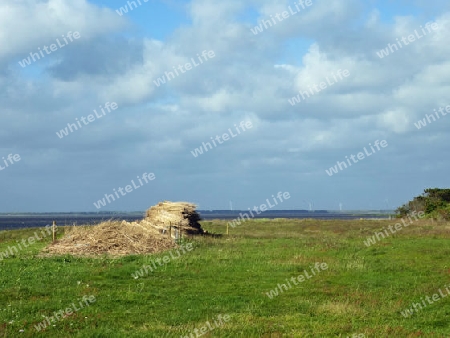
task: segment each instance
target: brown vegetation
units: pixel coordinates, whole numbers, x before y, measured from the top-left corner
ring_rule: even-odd
[[[136,222],[116,221],[108,221],[92,226],[74,226],[67,230],[62,238],[44,249],[43,255],[61,255],[66,254],[86,256],[92,256],[106,254],[113,256],[153,253],[164,251],[177,246],[173,239],[185,235],[203,234],[204,232],[199,223],[200,217],[194,204],[183,202],[169,202],[165,201],[148,209],[144,219]]]

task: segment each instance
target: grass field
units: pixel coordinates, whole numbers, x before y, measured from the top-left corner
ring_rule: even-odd
[[[367,247],[363,241],[395,221],[372,221],[268,220],[264,219],[248,221],[230,230],[230,236],[225,236],[225,221],[202,222],[202,226],[211,233],[224,235],[185,239],[185,245],[192,243],[193,250],[182,253],[161,266],[153,263],[158,258],[163,260],[168,254],[114,258],[76,258],[71,256],[40,258],[36,255],[50,242],[50,237],[21,250],[14,256],[0,260],[0,337],[196,337],[203,333],[202,337],[450,337],[450,296],[425,303],[425,297],[450,290],[450,224],[419,221]],[[33,234],[36,229],[0,232],[0,252]],[[73,313],[39,330],[34,327],[56,312],[70,307]],[[406,318],[400,313],[412,307],[413,302],[423,306]],[[132,276],[145,265],[157,267],[137,278]],[[316,263],[326,263],[327,268],[311,271]],[[95,296],[95,301],[89,304],[84,297]],[[279,294],[269,297],[268,293],[276,288]],[[59,237],[65,231],[60,226]],[[228,315],[228,321],[218,321]]]

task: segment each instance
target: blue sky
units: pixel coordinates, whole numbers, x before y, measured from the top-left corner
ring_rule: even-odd
[[[161,40],[169,38],[172,33],[181,26],[187,25],[191,25],[191,20],[185,11],[190,1],[177,0],[179,1],[162,1],[150,0],[146,3],[142,0],[141,5],[137,2],[138,7],[128,12],[126,16],[134,27],[137,34],[141,34],[146,37]],[[119,0],[113,0],[109,1],[91,1],[100,7],[106,7],[116,10],[123,8],[127,5],[127,1]]]
[[[227,209],[231,200],[235,208],[246,209],[260,204],[280,191],[290,193],[291,198],[278,206],[282,209],[306,209],[310,200],[316,209],[338,209],[341,202],[347,210],[396,208],[429,187],[446,187],[448,183],[448,129],[450,117],[440,114],[439,119],[418,127],[417,123],[438,108],[450,105],[449,88],[450,79],[449,42],[450,3],[443,1],[374,1],[351,0],[335,2],[312,1],[312,5],[255,34],[254,27],[292,6],[295,1],[251,0],[219,2],[210,0],[175,1],[151,0],[121,16],[115,11],[127,5],[127,1],[110,1],[4,0],[0,5],[0,91],[0,167],[9,154],[19,154],[22,159],[0,170],[0,186],[3,192],[0,211],[52,211],[143,210],[162,200],[197,202],[200,209]],[[79,32],[81,37],[28,65],[22,61],[69,32]],[[146,173],[155,173],[155,179],[118,197],[98,210],[94,204],[140,178]],[[408,37],[428,22],[435,22],[437,28],[398,50],[386,50],[397,38]],[[114,101],[119,108],[72,131],[66,128]],[[343,167],[342,163],[375,143],[386,139],[388,146]],[[251,122],[252,126],[236,136],[230,135],[241,122]],[[330,80],[347,69],[349,76]],[[222,140],[214,146],[211,137]]]

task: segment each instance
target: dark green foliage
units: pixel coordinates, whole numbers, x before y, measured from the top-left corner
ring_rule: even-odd
[[[450,189],[431,188],[429,189],[425,189],[423,194],[419,196],[414,197],[414,199],[403,205],[396,210],[396,213],[400,216],[398,217],[403,217],[413,211],[419,212],[423,210],[427,216],[440,219],[449,220],[450,218]]]

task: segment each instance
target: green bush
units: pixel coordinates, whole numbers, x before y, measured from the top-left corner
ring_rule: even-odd
[[[422,211],[429,217],[446,220],[450,219],[450,189],[431,188],[433,189],[425,189],[423,194],[419,196],[414,197],[412,200],[396,209],[396,212],[399,217],[403,217],[413,211],[419,212]]]

